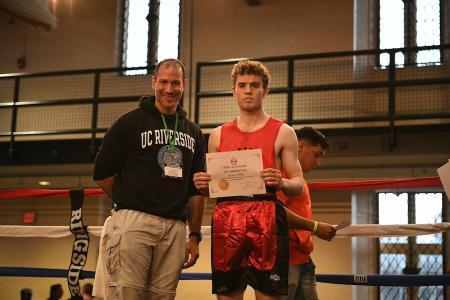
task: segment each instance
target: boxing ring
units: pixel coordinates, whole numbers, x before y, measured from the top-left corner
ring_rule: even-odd
[[[102,226],[86,226],[82,219],[83,197],[104,197],[104,192],[98,189],[68,190],[20,189],[22,190],[0,190],[0,199],[58,197],[70,197],[72,213],[69,226],[22,226],[0,225],[0,237],[11,238],[50,238],[54,239],[74,237],[71,257],[67,255],[70,266],[66,269],[0,266],[0,276],[16,277],[67,278],[69,290],[74,298],[80,294],[79,280],[95,278],[95,271],[83,270],[88,252],[90,238],[100,238]],[[336,274],[317,274],[317,281],[323,283],[345,285],[380,286],[400,286],[404,287],[427,286],[450,286],[450,275],[396,275],[352,274],[348,275]],[[444,232],[450,228],[450,223],[443,222],[430,224],[412,224],[390,225],[360,224],[352,225],[337,231],[336,238],[362,237],[376,238],[381,237],[392,237],[415,236]],[[328,182],[313,182],[309,184],[310,190],[371,190],[425,188],[443,188],[439,177],[428,177],[426,178],[375,180]],[[203,272],[188,272],[184,271],[179,279],[198,281],[211,279],[211,274]],[[210,226],[202,226],[202,232],[205,238],[211,237]]]

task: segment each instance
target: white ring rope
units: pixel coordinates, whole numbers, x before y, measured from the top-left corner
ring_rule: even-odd
[[[337,231],[336,237],[369,237],[373,238],[382,237],[390,237],[413,236],[433,234],[442,232],[450,228],[450,222],[442,222],[444,223],[426,224],[405,224],[389,225],[367,224],[359,224],[346,227]],[[60,238],[72,236],[69,226],[28,226],[0,225],[0,237],[4,237],[49,238]],[[87,230],[91,235],[100,237],[103,226],[88,226]],[[204,237],[210,238],[211,234],[211,226],[202,226],[201,230]]]

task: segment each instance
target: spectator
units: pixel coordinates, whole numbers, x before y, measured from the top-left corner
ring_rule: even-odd
[[[63,295],[63,291],[62,286],[61,284],[52,284],[50,288],[50,295],[48,299],[49,300],[59,300],[61,299]]]
[[[32,290],[28,288],[23,288],[23,290],[22,288],[20,292],[21,298],[21,300],[31,300],[32,298]]]
[[[82,290],[82,299],[85,300],[91,300],[94,298],[92,297],[93,285],[91,283],[87,283],[83,285]]]
[[[296,230],[290,229],[289,234],[290,245],[289,252],[288,296],[283,296],[281,300],[295,300],[299,299],[306,300],[317,300],[318,298],[316,287],[315,266],[309,254],[313,251],[313,246],[312,233],[308,231]],[[329,144],[325,136],[319,131],[311,127],[303,127],[297,132],[298,146],[298,158],[304,173],[308,173],[315,168],[320,165],[322,157],[324,157],[329,148]],[[304,192],[299,196],[287,196],[280,192],[278,194],[278,198],[285,203],[285,206],[300,216],[309,219],[313,218],[309,189],[306,181],[304,184]]]

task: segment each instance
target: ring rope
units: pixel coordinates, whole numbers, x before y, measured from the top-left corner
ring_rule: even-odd
[[[324,182],[308,182],[309,190],[374,190],[379,189],[410,188],[431,187],[442,188],[442,183],[439,177],[434,177],[413,178],[399,179],[368,180],[348,181]],[[13,190],[0,190],[0,199],[6,199],[32,197],[69,197],[69,190],[30,189],[15,189]],[[84,196],[102,197],[107,195],[100,189],[84,189]]]
[[[350,285],[379,286],[445,286],[450,285],[450,275],[363,275],[359,274],[353,275],[327,274],[316,274],[316,281],[324,283]],[[31,277],[58,277],[63,278],[67,277],[68,271],[64,269],[27,268],[19,267],[0,267],[0,276]],[[180,280],[211,280],[211,273],[181,273]],[[80,279],[93,278],[95,277],[95,271],[80,271]]]
[[[367,224],[355,224],[336,231],[336,238],[353,237],[368,237],[372,238],[385,237],[394,237],[413,236],[433,234],[443,232],[450,229],[450,222],[441,222],[443,223],[423,224],[405,224],[389,225]],[[62,238],[72,236],[69,226],[36,226],[14,225],[0,225],[0,237],[33,238]],[[95,236],[100,237],[103,226],[88,226],[87,230],[91,236]],[[201,230],[204,237],[211,238],[211,226],[202,226]]]
[[[450,285],[450,275],[340,275],[328,274],[324,275],[318,274],[316,278],[318,282],[352,285],[385,286],[425,286]],[[369,237],[392,236],[411,236],[429,234],[445,231],[450,227],[450,223],[439,223],[435,224],[407,224],[395,225],[361,224],[349,226],[338,231],[336,237],[342,237],[360,236]],[[442,188],[442,184],[439,177],[428,177],[426,178],[350,181],[332,182],[315,182],[309,183],[310,189],[329,190],[369,190],[395,188],[435,187]],[[60,238],[72,235],[69,226],[20,226],[0,225],[0,237],[41,237]],[[70,270],[58,269],[4,267],[0,267],[0,276],[43,277],[68,277]],[[66,197],[71,195],[69,190],[46,190],[22,189],[20,190],[0,190],[0,199],[24,198],[29,197]],[[180,280],[211,280],[211,273],[181,273]],[[99,189],[86,189],[80,191],[82,196],[102,197],[106,195]],[[103,226],[87,226],[86,231],[91,235],[100,236]],[[95,278],[95,271],[85,271],[80,269],[78,273],[78,279]],[[202,226],[202,231],[206,237],[210,236],[211,226]]]

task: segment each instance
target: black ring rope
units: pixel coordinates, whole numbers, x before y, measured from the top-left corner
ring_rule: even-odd
[[[328,274],[317,274],[316,279],[318,282],[334,284],[354,285],[375,286],[445,286],[450,285],[450,275],[350,275]],[[0,267],[0,276],[27,277],[55,277],[66,278],[69,270],[61,269],[31,268],[17,267]],[[211,273],[181,273],[180,278],[182,280],[211,280]],[[95,277],[95,272],[81,270],[80,275],[80,279],[93,278]]]

